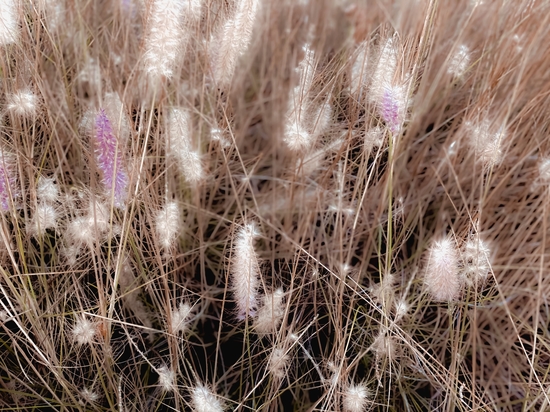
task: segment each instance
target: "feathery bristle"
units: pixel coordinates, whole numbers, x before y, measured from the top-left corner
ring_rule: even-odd
[[[424,282],[433,299],[439,301],[452,301],[458,298],[460,294],[462,286],[462,279],[459,270],[458,254],[455,243],[451,238],[444,238],[433,243],[428,252],[427,264],[425,269],[424,278]]]
[[[254,241],[258,235],[256,227],[254,223],[248,223],[238,230],[235,236],[231,263],[232,287],[238,311],[238,318],[242,320],[248,316],[255,317],[257,308],[257,292],[260,280],[260,270],[257,256],[254,247]]]

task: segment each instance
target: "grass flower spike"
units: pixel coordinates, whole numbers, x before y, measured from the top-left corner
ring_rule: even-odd
[[[448,73],[457,78],[463,76],[470,64],[470,53],[469,48],[465,45],[460,45],[453,55],[449,63],[448,69]]]
[[[17,0],[2,0],[0,3],[0,46],[4,46],[16,41],[18,37],[18,21],[17,17],[18,13],[17,6]]]
[[[252,39],[252,33],[256,20],[260,4],[260,0],[237,0],[234,15],[226,21],[220,33],[211,41],[211,54],[212,70],[215,83],[221,87],[225,87],[230,83],[236,68],[239,58],[247,52]]]
[[[37,98],[31,91],[27,90],[23,90],[16,93],[10,94],[7,98],[8,103],[7,106],[8,111],[18,116],[22,117],[27,116],[31,117],[36,114],[37,108]]]
[[[178,234],[180,223],[180,210],[176,202],[168,202],[162,210],[157,213],[155,222],[156,230],[160,245],[165,249],[168,249],[173,246]]]
[[[358,47],[356,51],[356,55],[352,65],[350,82],[351,84],[351,93],[360,103],[364,96],[362,95],[368,83],[368,42],[362,42]]]
[[[450,238],[445,238],[441,240],[435,241],[429,250],[427,264],[425,269],[424,282],[433,299],[439,301],[452,301],[458,298],[460,294],[462,285],[462,277],[459,271],[459,266],[458,253],[454,241]]]
[[[345,412],[361,412],[365,411],[371,395],[366,385],[362,384],[352,384],[347,387],[344,393],[343,400],[343,408]]]
[[[159,379],[158,383],[161,389],[165,392],[171,392],[176,390],[176,376],[175,372],[165,365],[162,365],[157,371],[159,375]]]
[[[121,208],[125,207],[128,194],[128,177],[124,168],[122,160],[122,152],[123,148],[118,144],[118,140],[114,134],[112,129],[111,122],[102,108],[98,113],[95,120],[95,139],[94,139],[97,164],[102,176],[102,182],[106,191],[109,196],[113,196],[114,207]]]
[[[492,126],[488,119],[484,119],[476,124],[466,122],[466,126],[468,134],[468,142],[476,157],[476,160],[486,168],[490,168],[498,166],[502,160],[502,142],[504,138],[504,128],[502,127],[495,131],[496,128]]]
[[[189,112],[182,108],[172,108],[169,114],[168,121],[168,139],[167,146],[168,154],[173,160],[187,182],[192,185],[196,185],[204,178],[203,168],[199,152],[193,148],[192,140],[193,132],[191,117]]]
[[[191,394],[193,409],[194,412],[222,412],[224,409],[220,400],[205,386],[200,384],[192,389]]]
[[[148,33],[145,39],[145,49],[143,57],[144,67],[150,81],[153,85],[157,85],[160,80],[172,77],[178,62],[186,36],[182,22],[186,1],[178,0],[155,0],[151,2],[148,24]]]
[[[89,344],[93,343],[94,338],[97,332],[97,326],[84,316],[78,319],[73,328],[73,336],[76,342],[80,345]]]
[[[268,369],[269,373],[278,379],[283,379],[287,371],[287,365],[290,358],[283,348],[275,347],[272,352],[269,358]]]
[[[232,283],[232,287],[238,311],[238,319],[243,320],[248,316],[255,317],[258,304],[257,296],[260,279],[260,272],[258,260],[254,247],[254,241],[258,234],[256,227],[254,223],[249,223],[239,229],[235,237],[233,253],[231,265]]]
[[[300,153],[308,150],[314,145],[314,136],[307,127],[311,116],[311,104],[309,94],[312,84],[315,66],[315,54],[307,43],[303,48],[304,56],[297,69],[300,76],[299,84],[291,90],[286,117],[284,140],[290,150]]]
[[[486,280],[491,271],[491,263],[490,261],[491,251],[487,243],[481,239],[479,235],[475,234],[468,239],[463,248],[462,255],[464,274],[466,279],[473,284],[477,284],[478,282]]]
[[[392,133],[397,133],[401,130],[409,104],[409,100],[407,94],[407,86],[408,82],[403,80],[397,71],[398,57],[398,37],[393,37],[386,40],[380,50],[378,62],[372,76],[370,90],[370,100],[376,105],[380,116]]]
[[[192,309],[191,305],[185,302],[180,302],[179,308],[172,308],[171,313],[171,325],[173,334],[177,334],[181,332],[184,332],[187,326]]]
[[[284,314],[284,291],[280,288],[273,293],[265,295],[263,305],[258,312],[257,318],[255,321],[255,327],[258,334],[265,334],[275,332],[279,326],[281,319]]]

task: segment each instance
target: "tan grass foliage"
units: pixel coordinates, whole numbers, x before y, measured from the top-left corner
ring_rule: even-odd
[[[549,257],[550,177],[550,3],[545,0],[501,1],[363,0],[0,0],[0,410],[240,411],[529,411],[550,409]]]

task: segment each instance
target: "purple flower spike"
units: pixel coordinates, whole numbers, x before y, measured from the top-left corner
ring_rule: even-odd
[[[396,98],[394,90],[390,89],[385,89],[383,96],[382,103],[380,109],[382,119],[384,120],[392,132],[395,133],[399,131],[401,125],[399,111],[399,100],[400,99]]]
[[[113,133],[111,123],[104,110],[101,108],[96,117],[95,128],[95,149],[97,164],[102,173],[102,183],[109,194],[114,194],[114,206],[118,208],[123,208],[127,198],[127,192],[128,178],[127,174],[123,168],[121,147],[117,147],[117,139]]]
[[[14,202],[17,197],[19,197],[19,193],[17,185],[17,169],[12,157],[0,151],[0,209],[4,212],[9,211],[12,201]]]

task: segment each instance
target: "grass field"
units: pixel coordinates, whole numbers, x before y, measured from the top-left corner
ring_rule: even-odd
[[[535,0],[0,0],[0,410],[121,411],[539,411],[550,410],[550,231],[550,2]]]

